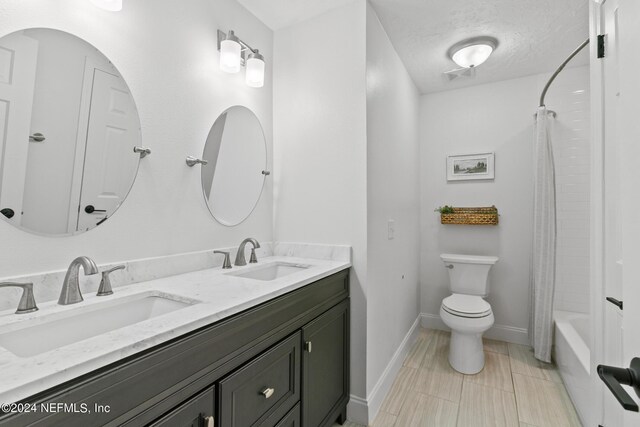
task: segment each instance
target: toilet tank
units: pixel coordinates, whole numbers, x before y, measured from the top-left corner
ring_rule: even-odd
[[[448,254],[440,254],[441,258],[447,268],[449,273],[450,289],[452,293],[482,296],[488,295],[489,291],[488,274],[493,264],[497,262],[499,258],[492,256],[483,256]]]

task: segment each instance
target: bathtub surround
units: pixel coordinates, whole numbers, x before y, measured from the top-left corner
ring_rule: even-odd
[[[351,275],[352,321],[351,384],[352,400],[349,407],[349,419],[365,425],[372,420],[413,340],[418,312],[419,223],[418,218],[418,92],[388,39],[372,8],[364,0],[357,0],[306,21],[276,30],[274,36],[275,65],[274,74],[274,135],[278,142],[274,154],[275,235],[278,240],[327,242],[347,244],[353,247],[353,270]]]
[[[537,110],[535,134],[532,142],[534,146],[534,189],[533,236],[531,278],[531,288],[529,334],[536,358],[547,363],[551,361],[551,350],[553,342],[553,301],[555,289],[556,271],[556,208],[555,185],[555,168],[553,156],[552,136],[553,117],[546,107],[542,106]]]
[[[554,314],[555,330],[555,338],[553,352],[553,359],[557,365],[561,377],[578,414],[584,425],[588,425],[593,415],[592,407],[590,403],[591,385],[590,371],[591,355],[590,346],[589,316],[586,314],[555,310]]]
[[[422,95],[421,100],[421,311],[424,326],[444,328],[438,316],[439,303],[447,294],[447,273],[437,256],[443,252],[495,255],[501,258],[490,274],[491,292],[487,299],[496,317],[496,324],[484,336],[528,345],[529,269],[532,243],[533,203],[533,117],[542,87],[550,75],[544,74],[455,90]],[[576,311],[573,307],[588,310],[589,298],[588,265],[588,238],[589,232],[588,209],[589,176],[588,99],[589,67],[566,68],[558,77],[546,98],[547,107],[557,112],[553,138],[558,171],[557,193],[558,213],[558,279],[556,289],[556,302],[562,309]],[[496,157],[495,181],[448,183],[444,180],[446,155],[493,150]],[[500,212],[500,224],[495,227],[441,225],[434,208],[445,204],[457,206],[496,206]]]
[[[213,246],[226,247],[236,245],[243,237],[252,236],[263,242],[273,241],[273,211],[271,179],[267,179],[263,193],[254,212],[247,221],[233,228],[220,225],[210,216],[202,196],[199,170],[184,167],[184,158],[191,153],[202,153],[209,129],[218,115],[231,105],[245,105],[256,113],[263,126],[267,143],[268,165],[272,164],[272,61],[267,61],[265,86],[258,90],[246,86],[243,75],[229,75],[218,70],[217,28],[234,28],[248,42],[258,41],[266,58],[272,58],[272,31],[234,0],[209,1],[193,0],[186,8],[175,2],[148,0],[128,2],[119,13],[109,13],[96,8],[90,1],[4,0],[0,12],[2,35],[30,27],[51,27],[77,35],[101,50],[118,68],[130,87],[140,115],[143,141],[154,152],[141,163],[136,181],[126,201],[110,219],[99,227],[81,235],[65,238],[42,237],[24,232],[0,221],[2,276],[20,276],[64,268],[78,255],[86,255],[102,264],[205,250]]]

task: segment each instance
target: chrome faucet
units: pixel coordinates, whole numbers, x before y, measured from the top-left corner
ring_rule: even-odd
[[[240,245],[237,252],[236,257],[234,264],[237,266],[245,266],[247,263],[245,257],[245,245],[250,242],[253,246],[251,250],[250,263],[257,263],[258,261],[255,252],[255,248],[260,248],[260,244],[256,239],[252,238],[245,238]]]
[[[33,283],[22,283],[8,282],[0,283],[0,288],[5,287],[18,287],[22,288],[23,292],[17,309],[15,314],[21,314],[33,312],[38,310],[34,296],[33,291]]]
[[[85,256],[81,256],[72,261],[69,267],[64,280],[62,290],[58,302],[59,305],[68,305],[84,301],[79,286],[79,269],[82,265],[85,274],[90,275],[97,274],[98,270],[97,266],[93,260]]]

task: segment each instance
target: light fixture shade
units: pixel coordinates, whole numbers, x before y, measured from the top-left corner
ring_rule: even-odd
[[[225,72],[230,73],[238,73],[241,68],[241,46],[237,38],[233,33],[231,30],[227,38],[220,43],[220,69]]]
[[[479,38],[469,39],[456,44],[449,51],[449,55],[454,62],[459,66],[465,68],[470,68],[479,66],[487,60],[497,46],[497,40],[490,37],[477,37]]]
[[[92,3],[96,6],[102,9],[109,11],[114,11],[114,12],[122,10],[122,0],[91,0]]]
[[[246,73],[245,80],[247,85],[251,87],[259,88],[264,86],[264,82],[265,66],[264,58],[257,50],[250,54],[246,62]]]

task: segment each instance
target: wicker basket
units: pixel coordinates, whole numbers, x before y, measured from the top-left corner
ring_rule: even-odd
[[[478,225],[498,225],[498,209],[494,206],[489,207],[453,207],[453,213],[441,213],[441,224],[455,224]]]

